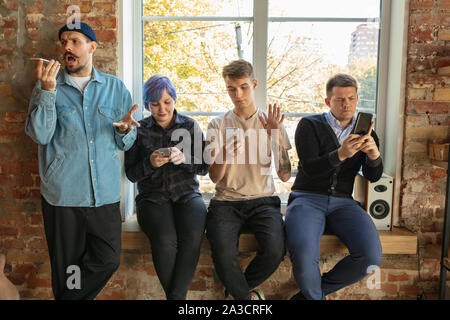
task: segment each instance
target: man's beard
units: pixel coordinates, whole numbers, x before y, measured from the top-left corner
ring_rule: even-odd
[[[68,66],[66,64],[66,69],[69,74],[76,74],[78,73],[86,67],[86,65],[81,65],[77,67],[74,69],[70,70]],[[79,61],[79,57],[69,52],[66,52],[64,56],[64,59],[66,62],[67,56],[71,56],[78,61]]]
[[[78,66],[80,67],[75,68],[77,69],[71,70],[66,67],[68,73],[71,74],[76,74],[78,73],[86,67],[84,66]]]

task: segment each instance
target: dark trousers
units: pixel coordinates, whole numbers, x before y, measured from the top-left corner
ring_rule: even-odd
[[[283,259],[285,254],[285,244],[284,225],[280,209],[280,198],[273,196],[244,201],[220,201],[214,200],[210,202],[207,219],[207,236],[210,243],[214,265],[218,276],[228,292],[237,300],[245,300],[250,298],[250,290],[262,283],[276,270]],[[256,255],[243,273],[238,261],[238,247],[239,237],[243,229],[251,231],[255,236],[258,243],[258,250]]]
[[[149,239],[151,245],[152,255],[154,266],[159,279],[168,300],[185,300],[186,296],[199,259],[201,243],[205,228],[206,214],[206,208],[202,197],[196,197],[184,202],[182,201],[178,202],[168,201],[161,204],[158,204],[142,199],[137,202],[137,216],[139,225]]]
[[[119,203],[110,204],[99,207],[60,207],[51,205],[42,197],[42,208],[46,238],[49,252],[52,275],[52,287],[55,300],[93,300],[106,284],[120,264],[121,242],[121,217]]]
[[[308,299],[320,300],[329,294],[361,280],[374,270],[380,264],[382,256],[382,249],[377,230],[369,215],[352,199],[302,192],[292,192],[286,214],[286,230],[288,247],[293,267],[293,273],[296,281],[304,296]],[[335,235],[347,246],[350,254],[337,263],[330,271],[322,275],[319,268],[320,248],[320,240],[325,230]]]

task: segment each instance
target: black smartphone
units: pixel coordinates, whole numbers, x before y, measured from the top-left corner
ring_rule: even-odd
[[[356,119],[356,122],[351,133],[352,134],[356,134],[363,135],[367,134],[370,128],[371,123],[373,115],[371,113],[359,112]]]

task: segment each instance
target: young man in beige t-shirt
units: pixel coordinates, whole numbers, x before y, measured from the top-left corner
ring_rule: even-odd
[[[284,224],[280,210],[280,198],[273,195],[275,189],[272,175],[273,163],[278,176],[284,182],[291,177],[291,166],[287,152],[291,147],[286,131],[282,123],[284,119],[276,105],[270,105],[266,114],[255,106],[255,89],[258,81],[254,78],[252,65],[244,60],[237,60],[224,67],[222,74],[226,84],[228,93],[234,105],[234,109],[212,120],[208,126],[207,139],[212,158],[208,175],[216,185],[216,193],[209,206],[207,220],[207,235],[210,243],[215,269],[227,292],[238,300],[263,298],[262,292],[255,288],[269,277],[278,267],[285,255],[285,243]],[[239,235],[243,226],[255,234],[258,245],[258,253],[243,273],[238,262],[238,245]]]

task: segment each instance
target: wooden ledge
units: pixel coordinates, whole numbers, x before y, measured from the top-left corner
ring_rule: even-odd
[[[417,254],[417,235],[403,228],[393,228],[393,231],[379,231],[380,239],[382,246],[383,254]],[[139,226],[135,220],[130,220],[123,224],[122,239],[122,249],[127,250],[138,250],[147,253],[151,251],[149,241],[143,232],[139,230]],[[320,248],[321,254],[348,253],[347,249],[339,239],[333,235],[326,234],[322,236]],[[253,234],[241,234],[239,244],[239,252],[255,252],[257,249],[257,243]],[[209,244],[205,235],[202,244],[202,250],[206,248],[209,249]]]
[[[403,228],[393,228],[393,231],[378,231],[379,233],[383,254],[417,254],[417,235]],[[320,248],[321,254],[344,253],[348,253],[348,251],[344,244],[339,240],[337,236],[329,234],[324,234],[321,239]],[[242,234],[240,238],[239,251],[245,252],[257,250],[257,243],[253,234]]]

